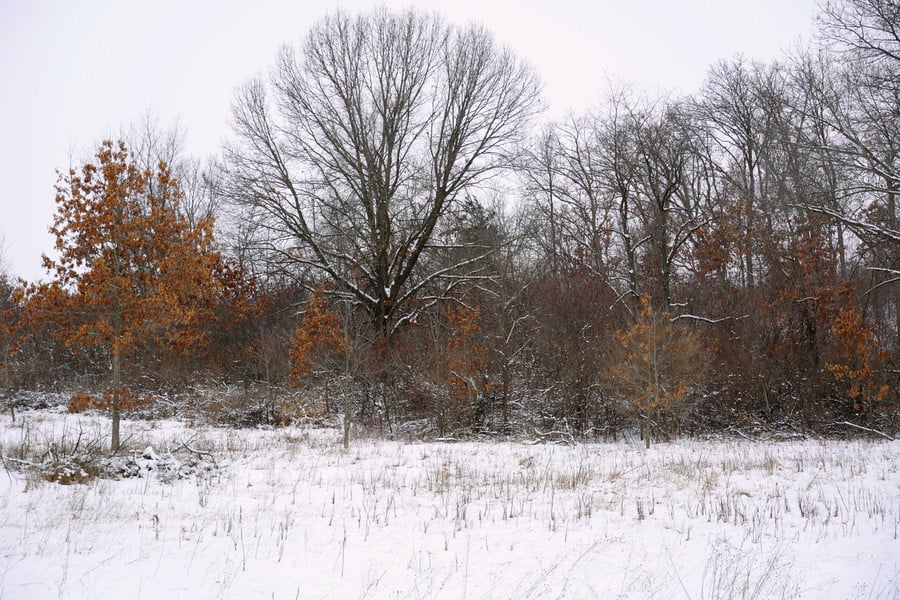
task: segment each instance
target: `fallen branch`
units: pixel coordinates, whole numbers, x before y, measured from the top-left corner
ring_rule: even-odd
[[[890,436],[878,430],[858,425],[848,421],[843,421],[834,423],[834,425],[843,425],[860,430],[875,434],[891,441],[896,441],[896,438]]]
[[[753,442],[758,441],[753,438],[749,436],[736,427],[733,427],[726,430],[733,433],[734,433],[743,438],[749,441]]]
[[[212,461],[214,465],[218,466],[212,453],[207,451],[198,450],[190,447],[184,440],[180,440],[182,447],[189,452],[202,457],[208,457]]]
[[[534,428],[534,433],[540,440],[533,443],[560,443],[570,445],[575,445],[576,441],[574,437],[571,433],[563,431],[554,431],[542,432],[536,428]]]

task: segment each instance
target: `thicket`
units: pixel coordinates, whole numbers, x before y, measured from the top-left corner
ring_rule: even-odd
[[[724,430],[841,433],[869,430],[892,434],[898,430],[900,331],[900,235],[896,207],[900,186],[900,7],[885,0],[823,2],[819,45],[767,65],[735,57],[712,66],[702,91],[691,97],[650,98],[615,89],[591,112],[540,126],[537,75],[480,27],[456,28],[433,16],[381,11],[355,17],[337,13],[316,25],[299,48],[282,52],[270,81],[252,81],[237,93],[233,136],[219,161],[205,166],[178,155],[177,135],[165,138],[151,127],[127,140],[136,177],[147,181],[161,159],[164,189],[123,192],[126,205],[149,207],[151,198],[177,190],[172,219],[196,247],[216,217],[215,256],[156,297],[159,301],[128,342],[128,361],[117,360],[116,330],[88,327],[99,308],[73,303],[88,282],[110,290],[116,277],[85,282],[96,262],[69,265],[46,260],[56,287],[24,286],[4,277],[0,283],[0,382],[12,409],[16,390],[64,388],[95,395],[113,388],[149,414],[195,414],[245,425],[337,416],[389,432],[440,436],[527,431],[550,437],[606,436],[638,429],[645,440]],[[86,215],[59,211],[53,228],[70,232]],[[190,353],[165,337],[190,334]]]

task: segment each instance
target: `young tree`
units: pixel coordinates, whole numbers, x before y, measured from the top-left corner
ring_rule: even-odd
[[[854,412],[861,416],[866,417],[879,410],[888,408],[886,403],[890,389],[877,369],[879,364],[890,358],[891,352],[881,347],[877,339],[874,328],[864,320],[852,306],[840,309],[833,326],[833,333],[836,339],[839,351],[836,361],[825,365],[827,370],[833,374],[835,380],[845,385],[845,393]]]
[[[218,285],[214,273],[221,257],[212,248],[212,221],[201,220],[192,228],[178,211],[181,195],[178,184],[162,162],[152,171],[139,169],[124,144],[103,141],[96,154],[96,161],[59,177],[56,198],[57,209],[50,231],[55,237],[56,258],[44,256],[44,266],[53,279],[50,283],[30,287],[32,318],[50,319],[57,327],[56,335],[75,350],[101,350],[111,363],[111,381],[102,404],[110,409],[112,418],[112,451],[120,446],[120,411],[130,402],[123,375],[123,362],[135,356],[137,349],[159,346],[186,352],[202,344],[204,333],[201,324],[212,319]]]
[[[20,316],[21,309],[19,302],[20,289],[14,286],[4,271],[2,247],[0,245],[0,398],[5,397],[10,410],[11,418],[15,422],[15,415],[13,399],[15,362],[21,345]]]
[[[447,321],[450,328],[450,333],[446,348],[446,356],[448,373],[448,405],[445,410],[440,410],[438,414],[440,435],[444,435],[448,423],[454,425],[469,425],[475,420],[478,396],[490,392],[493,387],[487,380],[487,361],[488,347],[481,343],[482,331],[479,321],[480,308],[463,306],[458,308],[450,304],[447,310]]]
[[[349,449],[349,435],[351,415],[350,397],[348,387],[351,345],[348,337],[342,328],[340,316],[330,309],[324,296],[324,288],[320,286],[314,292],[307,308],[300,326],[291,336],[290,355],[292,364],[291,376],[296,385],[301,387],[315,364],[329,357],[343,358],[344,380],[343,416],[343,447]]]
[[[618,331],[618,338],[625,352],[624,358],[618,368],[617,373],[632,401],[641,413],[641,433],[647,449],[650,445],[650,439],[655,417],[672,409],[685,398],[689,387],[699,382],[702,375],[703,350],[699,339],[696,335],[672,322],[668,313],[655,311],[649,296],[645,294],[641,299],[641,313],[633,327],[625,331]]]

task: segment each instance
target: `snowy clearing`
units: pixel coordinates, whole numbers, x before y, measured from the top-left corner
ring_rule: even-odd
[[[46,598],[422,599],[637,598],[845,598],[900,599],[900,442],[838,441],[680,441],[643,450],[637,442],[563,446],[520,443],[408,443],[370,439],[354,440],[350,452],[341,451],[337,430],[288,428],[273,431],[190,428],[176,421],[122,423],[140,476],[117,480],[93,478],[84,484],[61,485],[13,467],[16,456],[56,453],[80,439],[104,439],[110,424],[103,416],[27,410],[12,424],[8,414],[0,417],[0,447],[7,469],[0,474],[0,597],[7,600]],[[194,456],[213,456],[218,469],[182,468],[158,457],[187,447]]]

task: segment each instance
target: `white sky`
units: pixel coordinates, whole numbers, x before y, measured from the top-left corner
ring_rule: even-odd
[[[280,44],[298,42],[313,22],[336,7],[361,11],[379,4],[371,1],[248,0],[0,0],[0,235],[9,273],[32,280],[43,277],[39,257],[53,247],[48,230],[54,209],[55,171],[91,155],[99,142],[150,111],[165,125],[177,117],[187,132],[187,151],[202,158],[216,153],[227,132],[226,121],[234,89],[246,79],[271,67]],[[692,93],[699,88],[711,63],[741,53],[750,59],[771,60],[814,31],[815,0],[522,0],[384,1],[389,7],[415,5],[439,12],[454,21],[480,21],[500,40],[531,61],[544,81],[550,117],[584,109],[598,99],[608,80],[629,82],[641,89]]]

